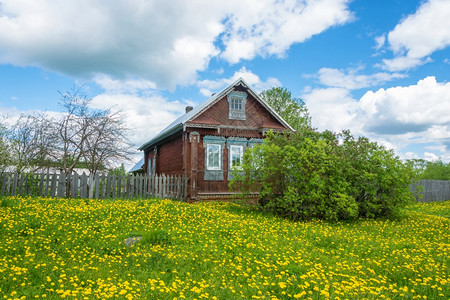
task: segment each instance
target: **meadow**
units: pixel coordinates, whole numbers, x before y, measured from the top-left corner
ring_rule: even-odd
[[[64,298],[69,299],[293,299],[380,299],[449,299],[449,229],[450,201],[438,203],[419,203],[408,206],[399,218],[379,220],[361,219],[351,222],[329,223],[317,220],[305,221],[289,221],[251,207],[222,202],[189,204],[166,200],[114,200],[54,199],[7,197],[0,199],[0,299]],[[132,246],[127,246],[123,240],[130,237],[144,237]]]

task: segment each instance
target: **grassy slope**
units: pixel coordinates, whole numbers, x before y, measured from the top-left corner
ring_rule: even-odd
[[[405,217],[395,220],[361,220],[350,223],[327,223],[319,221],[293,222],[230,203],[208,203],[192,205],[169,201],[151,200],[132,201],[54,200],[5,198],[0,201],[0,294],[13,298],[43,296],[54,298],[61,296],[72,298],[104,298],[113,297],[177,299],[208,298],[228,299],[257,298],[263,299],[312,298],[413,298],[448,299],[450,295],[447,286],[449,282],[449,222],[450,202],[412,205],[405,213]],[[123,239],[132,236],[144,236],[141,242],[129,248],[124,245]]]

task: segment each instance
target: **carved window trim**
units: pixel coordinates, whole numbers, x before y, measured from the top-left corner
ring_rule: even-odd
[[[227,98],[229,105],[229,119],[240,120],[246,120],[245,108],[247,97],[247,93],[245,92],[234,91],[227,94]]]
[[[248,145],[248,141],[246,138],[236,137],[231,137],[227,138],[227,148],[229,153],[228,156],[229,163],[228,164],[228,173],[227,177],[230,181],[233,177],[233,169],[231,159],[232,161],[232,147],[240,147],[242,148],[241,157],[241,161],[242,163],[242,159],[244,152],[245,152]]]
[[[225,145],[225,138],[218,136],[205,136],[203,139],[203,144],[205,152],[205,158],[204,181],[224,181],[223,170],[223,152]],[[219,169],[215,168],[208,168],[208,151],[209,145],[215,145],[219,146],[219,163],[220,167]]]

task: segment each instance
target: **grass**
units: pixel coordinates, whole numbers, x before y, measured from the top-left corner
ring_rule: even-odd
[[[292,298],[333,299],[377,298],[449,299],[449,220],[450,202],[411,205],[405,211],[403,217],[393,220],[360,220],[349,223],[328,223],[316,220],[305,222],[292,222],[251,208],[229,203],[202,203],[193,205],[165,200],[147,200],[125,201],[12,198],[0,198],[0,294],[6,299],[57,298],[80,299],[134,298],[163,299],[288,299]],[[124,238],[142,236],[141,241],[130,247],[124,244]]]

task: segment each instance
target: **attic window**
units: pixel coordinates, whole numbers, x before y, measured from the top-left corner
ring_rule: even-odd
[[[243,92],[233,91],[228,94],[227,97],[229,104],[229,119],[240,120],[246,120],[245,110],[245,106],[247,97],[247,93]]]

